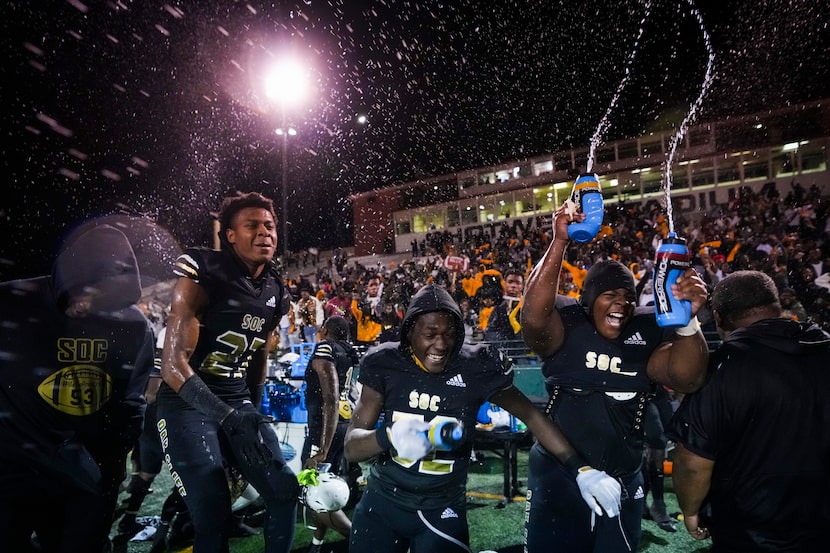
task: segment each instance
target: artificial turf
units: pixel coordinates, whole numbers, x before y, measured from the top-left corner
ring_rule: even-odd
[[[471,550],[475,553],[488,550],[503,553],[522,553],[525,502],[520,495],[506,504],[502,499],[502,458],[492,452],[487,451],[478,453],[479,462],[472,464],[468,484],[468,515],[471,537]],[[644,520],[640,552],[701,553],[708,550],[711,544],[709,540],[701,542],[693,540],[686,532],[682,522],[677,522],[677,533],[667,533],[650,521]],[[138,516],[152,516],[160,514],[161,505],[172,485],[169,475],[164,469],[153,484],[154,493],[147,496]],[[230,548],[231,553],[261,553],[263,549],[263,538],[261,534],[252,537],[231,539]],[[148,553],[152,542],[130,542],[123,536],[113,534],[114,553]],[[293,552],[298,553],[306,551],[311,539],[311,531],[306,527],[301,511],[298,516]],[[348,549],[346,539],[330,530],[323,552],[346,553]],[[520,449],[518,457],[518,472],[520,489],[524,493],[527,471],[527,449]],[[677,504],[671,488],[671,477],[666,477],[666,502],[670,513],[678,511]],[[191,552],[191,547],[184,547],[169,550],[186,553]]]

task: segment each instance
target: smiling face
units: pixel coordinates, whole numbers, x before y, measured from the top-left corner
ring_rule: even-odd
[[[598,295],[592,306],[591,315],[595,326],[600,334],[607,339],[615,339],[619,337],[623,328],[633,314],[635,306],[635,297],[628,288],[618,288],[603,292]]]
[[[456,323],[455,319],[450,313],[441,311],[422,314],[417,319],[408,334],[408,340],[414,354],[423,365],[426,370],[431,373],[440,373],[445,369],[455,348],[457,338]]]
[[[254,278],[260,274],[264,265],[270,261],[274,255],[277,244],[276,225],[271,212],[264,208],[248,207],[240,210],[234,217],[231,225],[227,230],[227,238],[236,253],[249,269]]]

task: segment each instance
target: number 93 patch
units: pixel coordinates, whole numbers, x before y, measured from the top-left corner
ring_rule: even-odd
[[[99,411],[110,398],[112,394],[113,385],[111,376],[99,367],[92,365],[73,365],[64,368],[46,378],[38,387],[39,396],[52,407],[63,413],[74,416],[87,416]]]

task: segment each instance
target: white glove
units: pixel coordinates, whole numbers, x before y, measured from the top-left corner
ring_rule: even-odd
[[[615,517],[620,513],[621,485],[617,480],[611,477],[605,472],[589,467],[581,467],[577,473],[576,481],[583,499],[598,516],[603,516],[603,509],[611,519]]]
[[[428,454],[433,447],[428,438],[427,432],[431,425],[422,420],[411,418],[405,418],[394,422],[391,427],[390,434],[390,441],[400,457],[414,461],[419,460]]]

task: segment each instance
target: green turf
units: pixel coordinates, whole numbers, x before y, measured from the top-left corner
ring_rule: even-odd
[[[468,498],[468,517],[471,534],[471,548],[474,553],[485,550],[492,550],[501,553],[521,553],[523,539],[524,501],[518,500],[503,505],[499,498],[502,491],[502,460],[493,452],[484,452],[482,462],[472,467],[467,490],[475,495]],[[649,521],[643,521],[643,536],[639,552],[701,553],[708,550],[711,541],[698,542],[689,537],[681,522],[676,533],[667,533]],[[153,485],[154,492],[145,499],[139,516],[160,515],[160,508],[171,485],[169,474],[163,470]],[[260,553],[263,549],[263,537],[260,535],[248,538],[235,538],[231,540],[230,549],[232,553]],[[127,542],[121,537],[114,537],[114,553],[148,553],[151,542]],[[298,515],[293,552],[304,552],[310,543],[311,531],[304,526],[302,515]],[[330,530],[324,552],[346,553],[348,548],[346,540]],[[518,460],[518,473],[522,492],[526,491],[527,459],[527,450],[520,450]],[[671,479],[667,478],[666,502],[670,513],[678,510],[676,501],[671,489]],[[173,550],[188,552],[189,548]]]

